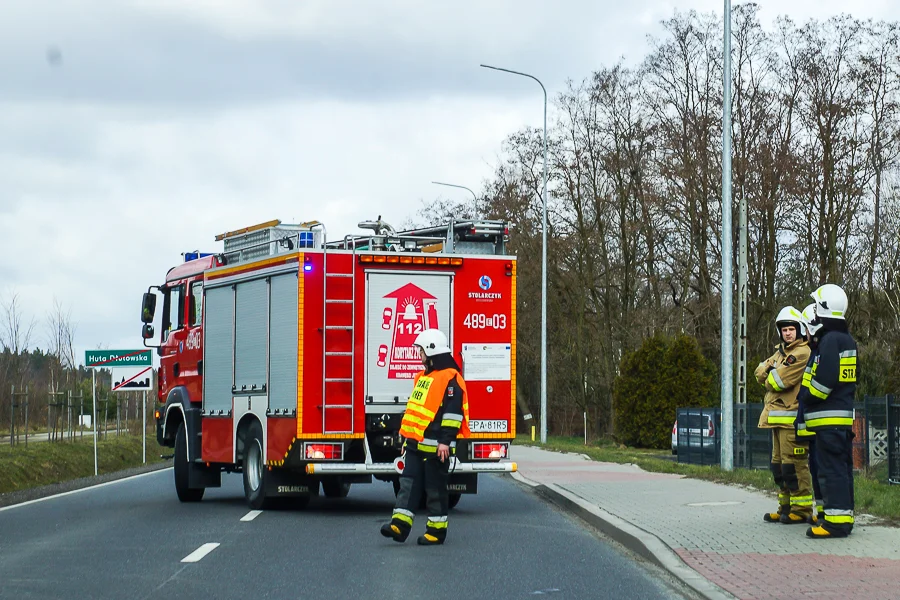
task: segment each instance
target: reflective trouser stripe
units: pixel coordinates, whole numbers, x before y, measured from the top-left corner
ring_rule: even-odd
[[[838,524],[850,524],[854,523],[854,517],[851,515],[830,515],[826,509],[825,520],[828,522]]]
[[[413,524],[414,513],[403,509],[395,509],[392,518],[409,524],[409,526]]]
[[[805,496],[797,496],[791,497],[791,504],[798,506],[813,506],[813,498],[810,494]]]

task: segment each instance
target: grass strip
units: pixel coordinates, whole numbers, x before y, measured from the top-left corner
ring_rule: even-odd
[[[30,442],[27,447],[22,443],[15,446],[0,446],[0,493],[16,491],[90,476],[94,474],[93,440],[85,436],[72,441],[50,442]],[[125,435],[98,441],[98,470],[100,474],[108,473],[142,465],[142,440],[140,436]],[[157,445],[155,438],[147,436],[147,464],[162,461],[158,456],[166,451]]]

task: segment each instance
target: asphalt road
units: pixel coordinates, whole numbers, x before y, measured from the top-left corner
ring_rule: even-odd
[[[224,476],[222,489],[210,489],[200,504],[180,504],[175,497],[170,468],[38,502],[0,509],[0,598],[190,599],[207,598],[427,598],[506,599],[544,596],[579,599],[678,598],[685,592],[656,568],[643,564],[585,528],[585,524],[562,513],[508,477],[482,476],[477,496],[465,496],[451,515],[447,544],[441,547],[417,547],[413,538],[402,545],[380,536],[377,528],[388,519],[394,501],[390,484],[355,485],[345,500],[314,499],[306,509],[268,511],[252,516],[244,502],[239,475]],[[416,520],[413,537],[424,529],[424,517]],[[197,562],[182,562],[191,555]]]

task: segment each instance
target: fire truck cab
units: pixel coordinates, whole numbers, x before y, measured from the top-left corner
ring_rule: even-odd
[[[392,481],[396,492],[403,463],[400,423],[415,374],[423,368],[413,341],[422,330],[436,327],[445,333],[467,384],[471,435],[458,441],[449,484],[452,506],[466,493],[477,493],[478,473],[515,471],[507,456],[516,427],[516,259],[506,254],[508,230],[503,221],[450,221],[439,226],[398,232],[379,219],[358,224],[370,232],[328,241],[325,226],[315,221],[292,226],[276,220],[218,235],[225,248],[218,253],[185,253],[184,262],[170,269],[161,285],[149,287],[142,304],[143,340],[159,354],[157,437],[159,444],[174,448],[174,482],[178,498],[187,503],[201,500],[206,488],[220,486],[222,473],[242,472],[245,496],[250,507],[260,509],[282,499],[302,507],[321,488],[326,497],[345,497],[353,483]],[[158,337],[153,326],[158,296],[163,299]]]

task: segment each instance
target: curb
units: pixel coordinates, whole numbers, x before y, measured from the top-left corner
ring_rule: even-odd
[[[173,466],[169,460],[133,467],[128,469],[70,480],[33,488],[19,490],[0,494],[0,507],[10,506],[51,496],[62,493],[69,492],[141,474],[164,469]]]
[[[518,471],[511,475],[518,481],[533,488],[536,492],[585,521],[606,535],[630,550],[665,570],[708,600],[734,600],[735,597],[707,579],[685,564],[677,554],[656,536],[616,516],[611,514],[554,484],[542,484],[529,480]]]

